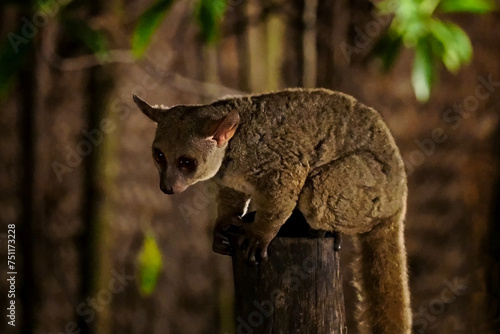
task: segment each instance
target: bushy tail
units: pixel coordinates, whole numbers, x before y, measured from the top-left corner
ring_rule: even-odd
[[[355,236],[354,241],[358,258],[355,262],[354,268],[354,283],[359,299],[357,317],[360,334],[411,334],[411,315],[405,246],[404,245],[403,226],[404,212],[402,211],[392,217],[383,220],[369,232]]]

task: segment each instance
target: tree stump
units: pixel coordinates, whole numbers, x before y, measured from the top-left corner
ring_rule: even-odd
[[[235,289],[235,300],[236,334],[289,334],[293,333],[308,334],[345,334],[345,315],[342,282],[339,264],[339,252],[333,249],[337,247],[338,237],[324,234],[318,237],[311,237],[304,218],[301,213],[296,210],[269,246],[269,260],[256,266],[248,265],[243,257],[242,250],[237,248],[233,256],[233,266]],[[244,220],[254,220],[250,217],[244,217]]]

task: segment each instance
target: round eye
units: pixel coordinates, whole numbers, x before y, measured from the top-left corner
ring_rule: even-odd
[[[158,149],[153,149],[153,157],[155,161],[159,164],[161,164],[165,163],[166,159],[164,154],[163,153],[163,152]]]
[[[192,158],[184,156],[183,156],[178,159],[178,168],[187,172],[193,172],[196,168],[196,160]]]

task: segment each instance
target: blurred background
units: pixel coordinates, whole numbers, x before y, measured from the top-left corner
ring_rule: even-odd
[[[2,1],[0,7],[0,280],[0,333],[235,333],[232,310],[232,278],[230,258],[211,253],[211,230],[215,214],[213,189],[202,183],[177,196],[167,197],[159,190],[157,173],[151,157],[150,147],[156,126],[137,110],[130,96],[135,93],[151,103],[165,105],[207,103],[228,95],[271,91],[287,87],[323,87],[346,92],[380,111],[396,138],[408,169],[409,199],[406,232],[415,333],[500,333],[500,254],[499,250],[500,188],[499,175],[500,43],[500,1],[411,0],[375,2],[364,0],[135,0],[87,1],[73,0]],[[7,232],[9,224],[16,226],[16,327],[8,325]],[[355,333],[352,317],[353,294],[349,282],[350,248],[348,242],[341,252],[349,332]]]

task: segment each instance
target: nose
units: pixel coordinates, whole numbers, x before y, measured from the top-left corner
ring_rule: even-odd
[[[166,186],[162,183],[160,183],[160,188],[162,191],[164,193],[169,195],[174,194],[173,189],[171,186]]]

